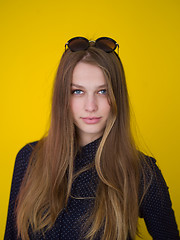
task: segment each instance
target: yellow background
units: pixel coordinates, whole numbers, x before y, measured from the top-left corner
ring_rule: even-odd
[[[26,143],[39,139],[43,134],[48,125],[52,84],[60,57],[64,49],[64,45],[69,38],[80,35],[88,38],[95,39],[101,36],[108,36],[116,39],[120,46],[120,56],[124,64],[131,101],[137,124],[139,143],[143,149],[153,153],[153,155],[157,160],[169,187],[177,222],[180,226],[180,186],[179,182],[180,140],[180,130],[179,126],[180,120],[180,34],[180,0],[138,0],[134,1],[126,0],[95,0],[88,1],[78,0],[63,1],[59,0],[0,0],[0,99],[0,132],[1,136],[0,151],[0,240],[3,237],[7,211],[11,181],[15,157],[20,148]],[[141,222],[143,234],[143,239],[151,239],[146,231],[142,221]]]

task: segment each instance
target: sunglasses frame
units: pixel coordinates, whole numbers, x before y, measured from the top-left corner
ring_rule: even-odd
[[[114,45],[114,48],[110,49],[112,50],[107,51],[102,48],[99,49],[101,49],[108,53],[115,51],[116,48],[118,48],[118,56],[119,54],[119,45],[114,39],[107,37],[101,37],[95,40],[96,41],[90,40],[86,39],[88,38],[82,37],[75,37],[73,38],[72,38],[69,40],[68,41],[65,45],[65,52],[67,49],[67,47],[73,52],[84,50],[86,50],[90,47],[90,43],[92,42],[96,45],[94,46],[98,48],[100,47],[97,47],[97,43],[102,40],[107,40],[111,41]],[[73,41],[78,39],[81,39],[85,41],[87,43],[87,47],[83,48],[80,50],[75,50],[71,49],[70,44]]]

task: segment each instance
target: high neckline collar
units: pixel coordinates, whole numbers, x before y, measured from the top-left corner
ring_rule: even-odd
[[[98,147],[100,142],[102,138],[103,137],[98,137],[100,138],[96,139],[89,143],[85,145],[80,148],[81,151],[85,151],[85,150],[93,148],[97,146]]]
[[[75,171],[76,171],[85,166],[88,164],[92,163],[92,162],[95,158],[96,153],[100,142],[102,138],[103,137],[101,137],[97,139],[80,148],[75,158]]]

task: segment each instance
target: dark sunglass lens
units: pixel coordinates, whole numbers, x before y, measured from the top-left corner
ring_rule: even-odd
[[[78,38],[76,39],[72,39],[71,42],[70,40],[68,45],[70,49],[70,50],[74,52],[77,51],[86,50],[89,46],[89,41],[86,39],[82,38]]]
[[[116,48],[116,43],[113,39],[103,38],[101,40],[101,38],[97,40],[96,43],[96,47],[101,49],[108,53],[114,51]]]

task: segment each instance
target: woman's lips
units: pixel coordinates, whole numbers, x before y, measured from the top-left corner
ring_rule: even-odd
[[[91,117],[93,118],[89,117],[82,118],[82,120],[87,124],[95,124],[99,122],[101,118],[102,117]]]

